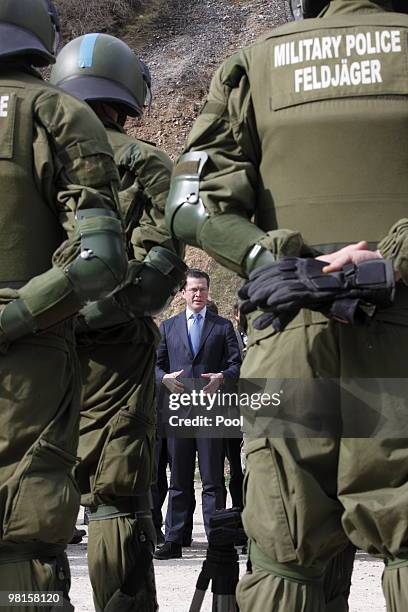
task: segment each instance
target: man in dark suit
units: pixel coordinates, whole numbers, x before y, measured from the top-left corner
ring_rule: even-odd
[[[204,387],[204,392],[214,394],[226,381],[238,379],[241,361],[240,353],[233,326],[230,321],[211,312],[206,306],[210,279],[206,273],[196,269],[190,269],[187,274],[186,284],[182,292],[187,308],[181,313],[163,322],[160,328],[162,339],[158,349],[156,375],[158,384],[163,384],[170,393],[182,393],[186,390],[182,379],[200,379],[208,382]],[[202,498],[204,525],[208,536],[209,519],[216,509],[225,507],[223,472],[224,451],[222,438],[168,438],[168,449],[171,468],[171,475],[166,523],[165,545],[154,554],[156,559],[180,558],[182,554],[182,544],[192,502],[193,486],[196,452],[198,453],[200,472],[203,487]]]

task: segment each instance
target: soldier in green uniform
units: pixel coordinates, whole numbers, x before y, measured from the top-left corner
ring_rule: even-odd
[[[126,272],[126,258],[117,197],[118,176],[104,128],[87,106],[44,82],[34,67],[47,65],[55,61],[54,54],[59,26],[57,13],[51,2],[44,0],[0,0],[0,182],[1,188],[0,235],[0,591],[41,591],[49,605],[39,608],[32,596],[15,608],[2,601],[7,610],[59,610],[46,595],[51,591],[61,591],[64,596],[64,609],[73,610],[68,598],[70,577],[65,548],[72,535],[79,507],[79,491],[72,475],[77,453],[80,403],[79,366],[75,352],[72,318],[86,302],[107,295],[123,280]]]
[[[258,42],[228,59],[215,74],[206,103],[190,134],[186,149],[175,169],[168,205],[168,222],[175,236],[202,248],[224,265],[251,279],[244,292],[252,306],[276,307],[274,279],[259,285],[277,265],[286,266],[286,283],[293,283],[307,256],[316,266],[319,252],[330,265],[320,274],[319,281],[334,283],[351,272],[354,278],[371,263],[381,267],[391,286],[394,281],[384,271],[391,269],[384,257],[392,260],[399,279],[393,307],[378,308],[363,326],[341,324],[316,310],[304,309],[293,319],[301,303],[292,298],[291,322],[279,333],[255,312],[250,313],[248,349],[241,373],[245,378],[300,379],[304,384],[320,379],[353,380],[358,396],[368,384],[369,406],[380,412],[392,407],[406,407],[390,379],[407,378],[408,314],[408,223],[407,219],[408,153],[404,137],[408,126],[408,75],[406,70],[408,22],[406,3],[381,0],[305,0],[292,3],[297,14],[310,18],[280,27]],[[248,534],[253,571],[242,579],[237,592],[241,611],[316,612],[347,609],[350,543],[386,560],[383,585],[389,611],[408,610],[408,518],[406,507],[408,492],[408,440],[395,437],[358,438],[354,437],[265,437],[248,440],[243,520]],[[299,411],[314,410],[312,406],[298,406]],[[295,259],[276,264],[285,255]]]
[[[90,104],[106,127],[121,179],[120,203],[125,224],[129,261],[128,275],[125,287],[108,299],[90,305],[82,311],[78,324],[77,340],[84,385],[84,395],[81,415],[79,454],[82,460],[76,471],[83,503],[91,507],[88,552],[89,570],[97,612],[155,611],[156,603],[152,557],[155,535],[151,514],[150,491],[154,459],[155,423],[155,350],[160,336],[151,316],[162,310],[183,282],[186,268],[179,256],[183,254],[179,243],[169,234],[164,221],[164,208],[169,188],[172,165],[168,157],[154,146],[126,135],[123,126],[127,116],[141,116],[150,84],[149,72],[125,43],[106,34],[88,34],[70,42],[59,54],[51,76],[52,81]]]

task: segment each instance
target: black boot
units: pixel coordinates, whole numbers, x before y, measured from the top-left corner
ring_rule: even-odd
[[[182,557],[182,545],[172,542],[166,542],[161,548],[157,549],[153,556],[156,559],[161,560],[176,559]]]
[[[81,543],[82,539],[82,537],[86,535],[86,531],[82,529],[80,530],[78,530],[75,526],[73,536],[69,544],[77,544]]]

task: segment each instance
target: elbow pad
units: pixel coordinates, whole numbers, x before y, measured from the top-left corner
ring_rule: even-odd
[[[170,190],[165,210],[165,215],[167,226],[172,235],[186,243],[197,247],[201,247],[198,237],[202,227],[207,220],[209,216],[199,195],[199,189],[200,177],[208,156],[205,152],[196,151],[187,153],[181,156],[177,164],[172,178]]]
[[[182,155],[174,171],[165,212],[167,226],[172,235],[190,245],[205,249],[211,256],[221,263],[243,275],[247,275],[256,260],[256,264],[267,259],[266,249],[259,246],[258,250],[251,252],[246,267],[243,261],[247,256],[249,251],[257,240],[264,236],[263,232],[247,219],[237,214],[226,213],[210,216],[205,208],[199,192],[200,176],[209,156],[204,152],[193,151]]]
[[[156,246],[149,251],[142,264],[130,262],[125,288],[117,292],[117,296],[121,298],[120,302],[135,316],[155,316],[167,307],[177,292],[183,286],[188,268],[176,254],[160,246]]]
[[[81,251],[78,256],[64,271],[71,283],[81,303],[98,299],[111,292],[121,283],[125,276],[127,267],[127,259],[121,222],[117,219],[113,212],[99,209],[89,209],[78,213],[77,222],[78,231],[81,237]]]
[[[78,333],[88,331],[108,328],[116,325],[128,323],[137,317],[157,315],[168,306],[173,297],[185,282],[187,267],[179,257],[170,251],[160,246],[152,248],[142,263],[134,261],[129,262],[127,278],[123,287],[101,300],[88,304],[82,309],[78,318],[76,328]]]
[[[78,227],[81,238],[81,252],[75,260],[64,268],[54,267],[31,280],[19,290],[19,298],[6,305],[0,315],[0,326],[9,341],[46,329],[74,315],[87,300],[94,300],[111,292],[124,278],[127,267],[127,259],[123,240],[121,223],[111,212],[99,209],[90,209],[80,213],[78,217]]]

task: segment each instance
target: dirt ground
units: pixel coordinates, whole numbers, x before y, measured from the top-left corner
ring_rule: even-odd
[[[155,561],[155,568],[160,612],[188,612],[195,586],[206,553],[206,541],[201,511],[201,485],[199,481],[195,482],[197,506],[194,518],[194,527],[192,548],[183,548],[183,558],[178,560],[160,561]],[[363,552],[358,552],[356,556],[350,600],[350,612],[385,612],[385,604],[381,589],[381,578],[383,563]],[[82,544],[69,546],[68,551],[71,567],[72,576],[71,599],[75,607],[76,612],[90,612],[94,610],[92,602],[92,594],[87,572],[86,549],[86,537]],[[211,593],[207,592],[201,612],[210,612],[212,607],[212,598]],[[246,557],[240,554],[240,574],[245,573]],[[82,528],[82,510],[77,527]]]

